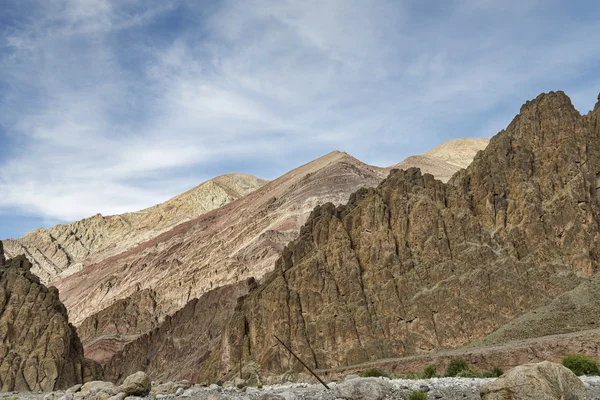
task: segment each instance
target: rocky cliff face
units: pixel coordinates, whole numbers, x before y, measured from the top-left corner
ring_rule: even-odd
[[[120,253],[151,239],[181,223],[195,218],[209,211],[222,206],[255,190],[267,182],[250,175],[234,173],[217,177],[198,186],[161,204],[136,212],[106,217],[99,214],[67,225],[58,225],[49,229],[38,229],[17,240],[9,239],[4,241],[7,254],[14,256],[24,254],[33,263],[32,272],[39,276],[43,282],[52,282],[61,277],[65,277],[95,262]]]
[[[170,316],[158,327],[125,346],[123,350],[115,355],[105,367],[107,380],[119,381],[137,371],[145,371],[152,379],[162,381],[186,379],[192,381],[196,381],[211,351],[219,342],[221,333],[227,321],[233,313],[238,298],[245,295],[257,285],[253,278],[249,280],[221,287],[208,292],[197,299],[192,300],[172,316]],[[238,352],[243,348],[239,345]]]
[[[161,314],[157,309],[160,303],[155,290],[145,289],[135,292],[127,298],[118,300],[109,307],[87,318],[78,326],[77,330],[85,350],[86,357],[95,360],[103,365],[117,352],[121,350],[125,345],[139,336],[152,330],[159,325],[157,315]]]
[[[389,169],[400,169],[419,168],[422,173],[428,173],[433,175],[442,182],[446,182],[458,171],[469,166],[478,152],[485,149],[489,143],[489,139],[483,138],[474,138],[470,139],[455,139],[444,143],[429,151],[422,155],[412,156],[393,166]]]
[[[83,358],[83,348],[78,338],[74,327],[68,323],[67,312],[60,300],[56,288],[44,286],[37,277],[30,272],[31,264],[23,255],[7,261],[2,254],[2,242],[0,242],[0,338],[0,392],[16,391],[50,391],[58,389],[65,389],[75,384],[102,378],[102,369],[97,363]]]
[[[589,278],[597,271],[600,248],[600,212],[597,180],[600,172],[600,105],[588,116],[580,116],[564,93],[551,92],[526,103],[507,129],[496,135],[467,169],[459,172],[446,184],[416,169],[396,170],[375,189],[361,189],[343,206],[325,205],[316,207],[297,238],[286,247],[274,270],[239,306],[224,332],[224,338],[204,372],[214,377],[237,368],[239,343],[246,343],[243,360],[257,362],[266,373],[302,368],[272,339],[277,334],[314,367],[325,368],[396,356],[423,353],[464,345],[489,334],[519,315],[543,305]]]

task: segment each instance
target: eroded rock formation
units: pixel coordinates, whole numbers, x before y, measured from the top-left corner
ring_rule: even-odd
[[[214,352],[205,373],[214,377],[232,370],[239,361],[238,343],[246,343],[243,360],[257,362],[266,373],[301,368],[281,347],[275,346],[273,335],[278,335],[315,368],[325,368],[396,356],[431,352],[443,348],[454,348],[482,338],[519,315],[543,305],[589,278],[597,271],[600,248],[600,219],[595,180],[600,168],[600,104],[589,115],[581,116],[563,92],[551,92],[526,103],[506,130],[495,136],[468,168],[457,173],[446,185],[416,169],[396,170],[375,189],[360,189],[345,206],[324,205],[316,208],[300,232],[300,236],[286,247],[274,270],[260,286],[242,301],[226,328],[221,346]]]
[[[127,298],[118,300],[107,308],[85,319],[77,328],[78,333],[85,350],[86,357],[95,360],[103,365],[117,352],[122,349],[125,345],[139,336],[150,331],[159,324],[157,316],[160,313],[156,310],[160,302],[155,291],[150,289],[145,289],[136,292]]]
[[[257,285],[253,278],[243,282],[218,288],[208,292],[199,298],[191,301],[174,315],[169,317],[157,328],[125,346],[123,350],[115,355],[105,367],[107,380],[119,381],[135,371],[145,371],[152,379],[164,381],[184,379],[195,382],[212,349],[216,347],[220,339],[220,334],[229,318],[233,313],[238,298],[245,295]],[[237,351],[242,351],[241,343]]]
[[[102,377],[102,369],[98,364],[83,357],[83,348],[77,336],[75,328],[68,322],[67,311],[59,299],[58,290],[53,287],[49,288],[40,283],[39,278],[30,272],[31,264],[23,255],[7,261],[2,254],[2,241],[0,243],[0,392],[13,391],[50,391],[58,389],[65,389],[75,384]]]

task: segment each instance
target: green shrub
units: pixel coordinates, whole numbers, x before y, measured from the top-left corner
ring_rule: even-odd
[[[427,400],[427,394],[421,391],[413,391],[408,395],[407,400]]]
[[[371,369],[367,369],[363,374],[363,377],[387,377],[388,375],[379,369],[377,368],[369,368]]]
[[[455,377],[461,373],[465,374],[470,372],[470,368],[468,362],[462,359],[452,359],[449,364],[445,372],[445,376],[450,377]]]
[[[561,362],[563,366],[567,367],[569,369],[574,373],[579,376],[584,375],[600,375],[600,370],[596,361],[586,356],[577,354],[569,354],[562,358]]]
[[[430,365],[429,365],[424,368],[423,373],[422,375],[424,379],[429,379],[437,376],[437,372],[434,366]]]
[[[489,373],[489,377],[499,377],[504,374],[504,371],[498,367],[494,367]]]

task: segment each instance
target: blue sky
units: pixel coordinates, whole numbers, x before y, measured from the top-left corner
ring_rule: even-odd
[[[582,114],[593,108],[600,88],[600,2],[590,1],[517,0],[513,1],[469,0],[464,1],[306,0],[287,1],[81,0],[0,0],[0,238],[17,237],[36,227],[79,219],[99,212],[106,215],[136,210],[165,200],[219,174],[237,171],[272,179],[293,168],[333,150],[343,150],[368,163],[385,167],[455,137],[491,137],[508,124],[524,102],[547,90],[565,90]]]

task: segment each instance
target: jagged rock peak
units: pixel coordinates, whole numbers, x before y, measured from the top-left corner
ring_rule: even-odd
[[[68,321],[67,310],[60,301],[57,288],[40,285],[39,278],[30,272],[31,264],[23,255],[10,260],[4,260],[1,256],[0,275],[0,336],[3,340],[0,344],[0,392],[21,391],[50,391],[67,388],[73,385],[87,381],[102,378],[102,368],[96,363],[83,357],[83,349],[75,329]],[[0,241],[0,254],[2,245]]]

